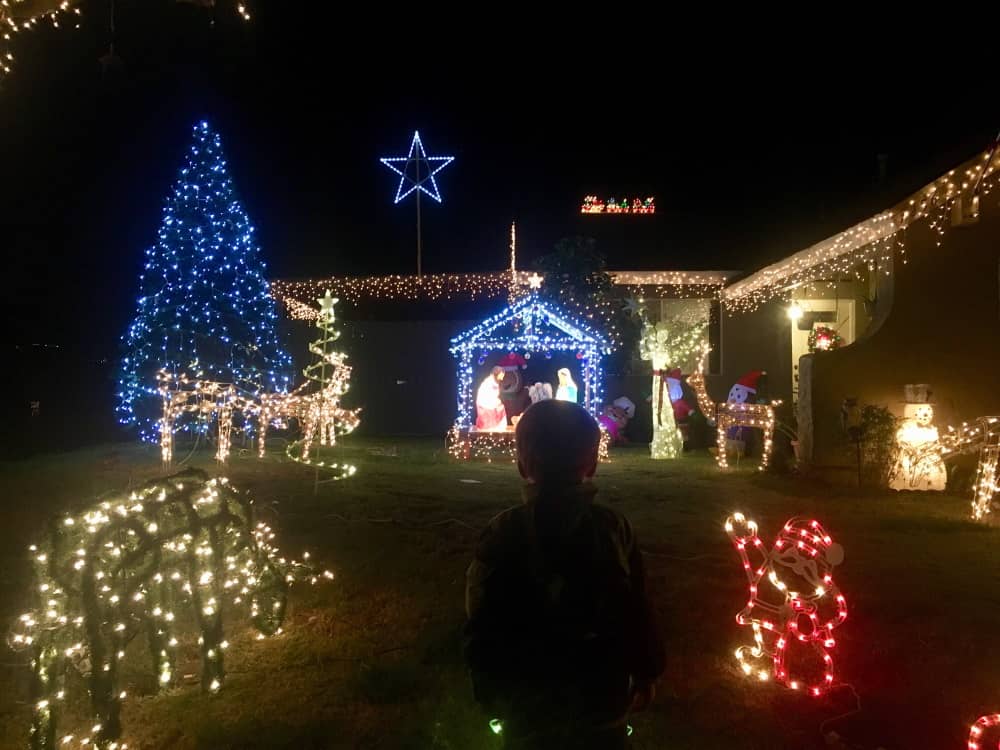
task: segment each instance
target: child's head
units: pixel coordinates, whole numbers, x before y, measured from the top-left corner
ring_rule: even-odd
[[[505,373],[504,369],[498,366],[494,366],[491,370],[491,375],[498,383],[504,379]]]
[[[534,483],[554,485],[578,483],[594,474],[597,466],[600,432],[597,423],[584,408],[574,403],[556,400],[545,400],[534,404],[525,411],[516,427],[516,444],[519,470],[522,476]]]

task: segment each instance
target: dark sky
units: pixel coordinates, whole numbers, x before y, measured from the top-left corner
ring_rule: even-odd
[[[273,277],[406,273],[414,266],[414,205],[392,203],[397,182],[377,157],[404,153],[416,128],[430,153],[455,155],[457,160],[438,176],[444,204],[424,203],[425,271],[488,271],[506,265],[508,222],[515,219],[525,266],[563,235],[596,236],[613,269],[754,269],[863,218],[988,145],[1000,122],[979,106],[936,107],[921,78],[912,92],[895,82],[902,63],[892,56],[813,70],[802,56],[754,39],[721,40],[695,47],[680,26],[664,33],[639,23],[584,35],[512,15],[508,25],[467,19],[404,18],[394,23],[389,10],[365,22],[331,10],[302,11],[326,3],[258,2],[249,26],[235,19],[223,0],[215,13],[166,0],[119,1],[116,49],[123,65],[103,74],[96,60],[108,50],[107,1],[86,2],[83,28],[26,34],[17,45],[18,64],[0,92],[0,224],[9,274],[4,306],[15,341],[53,340],[111,354],[132,310],[142,252],[155,238],[160,212],[195,122],[204,116],[219,129],[240,195],[256,225]],[[656,217],[580,217],[577,206],[585,194],[657,196]],[[878,154],[887,154],[887,181],[878,181]]]

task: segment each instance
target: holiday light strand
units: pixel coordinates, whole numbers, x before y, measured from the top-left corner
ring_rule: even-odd
[[[161,368],[173,373],[200,371],[206,381],[232,383],[244,394],[286,390],[291,377],[291,359],[279,342],[276,305],[270,293],[255,231],[235,192],[218,134],[204,120],[193,127],[191,145],[164,208],[156,243],[147,250],[135,315],[123,338],[125,352],[120,365],[117,409],[121,423],[138,426],[141,438],[152,442],[161,437],[157,428],[160,396],[155,376]]]
[[[503,432],[475,432],[453,425],[446,437],[447,450],[452,457],[460,460],[483,459],[491,463],[498,457],[510,461],[516,461],[516,442],[514,429]],[[610,433],[600,425],[600,436],[598,450],[598,462],[610,462]]]
[[[781,400],[775,400],[767,404],[763,403],[755,404],[727,402],[717,403],[713,401],[707,391],[704,376],[704,362],[711,348],[706,345],[701,351],[696,371],[688,378],[688,382],[695,394],[700,409],[710,423],[716,425],[716,460],[719,468],[724,469],[729,467],[727,452],[728,443],[727,434],[730,428],[744,426],[761,430],[763,444],[757,470],[763,471],[767,469],[773,449],[773,439],[776,421],[775,407],[781,404]]]
[[[751,311],[774,297],[789,294],[791,289],[826,279],[857,274],[857,267],[866,267],[871,271],[881,268],[885,274],[895,254],[899,254],[906,264],[905,230],[919,221],[925,221],[937,237],[936,244],[940,246],[952,212],[957,211],[973,218],[978,217],[980,197],[989,194],[995,186],[1000,165],[1000,150],[990,149],[938,178],[897,205],[795,254],[764,268],[723,290],[721,296],[728,310],[739,312]]]
[[[74,22],[75,28],[79,28],[79,18],[81,14],[80,3],[74,0],[57,0],[45,3],[29,3],[24,0],[0,0],[0,80],[12,71],[14,56],[10,46],[14,36],[21,32],[35,29],[40,22],[47,19],[55,29],[60,27],[60,20],[65,17],[78,19]],[[46,6],[40,9],[31,10],[31,8],[39,5]]]
[[[210,694],[219,691],[225,679],[224,654],[229,645],[224,636],[222,612],[224,601],[247,610],[260,638],[280,633],[286,610],[288,587],[294,582],[334,577],[328,571],[320,574],[307,563],[283,557],[273,543],[275,534],[266,524],[256,521],[253,501],[223,478],[209,479],[203,471],[189,470],[92,505],[84,511],[63,516],[41,543],[30,547],[34,565],[37,606],[17,619],[8,639],[12,648],[32,650],[33,708],[30,747],[34,750],[74,747],[121,750],[121,711],[126,694],[121,688],[121,664],[130,643],[141,633],[147,636],[154,674],[161,690],[175,685],[182,609],[190,609],[198,629],[202,688]],[[87,733],[56,738],[61,703],[65,700],[68,683],[64,677],[73,668],[88,676],[91,709],[95,722]]]
[[[640,344],[640,358],[652,362],[653,435],[650,447],[652,459],[670,459],[680,457],[683,447],[683,440],[679,429],[676,424],[666,382],[669,370],[673,368],[690,369],[707,346],[706,336],[708,327],[707,321],[664,320],[654,324],[644,319]]]
[[[286,455],[296,462],[314,466],[332,474],[333,479],[345,478],[356,474],[356,467],[349,464],[333,463],[319,459],[314,453],[318,453],[318,446],[336,446],[337,438],[351,433],[360,423],[360,409],[349,410],[341,407],[341,400],[348,391],[351,371],[345,354],[332,350],[329,346],[339,339],[340,333],[334,329],[335,317],[334,307],[338,300],[327,290],[324,296],[318,299],[319,308],[315,325],[322,333],[308,348],[317,359],[302,371],[307,381],[290,393],[270,393],[261,395],[259,456],[264,457],[268,427],[272,422],[294,419],[302,426],[303,437],[287,446]]]
[[[213,418],[217,421],[217,445],[215,459],[223,463],[228,460],[231,449],[231,436],[234,413],[241,412],[246,418],[259,412],[258,402],[241,393],[233,384],[204,380],[199,377],[193,379],[184,373],[177,375],[161,370],[157,375],[158,388],[162,401],[162,416],[159,424],[161,456],[164,466],[169,467],[172,462],[174,447],[174,434],[178,419],[184,414],[196,414],[206,426]]]
[[[283,302],[290,317],[299,320],[312,320],[316,317],[315,308],[306,302],[328,289],[339,298],[353,304],[368,300],[437,301],[473,301],[509,298],[514,285],[520,292],[536,290],[541,286],[542,276],[534,272],[505,270],[497,272],[349,277],[333,277],[311,280],[272,280],[271,295]],[[640,294],[644,288],[657,295],[716,297],[728,274],[720,272],[609,272],[615,285],[630,287],[630,291]]]
[[[973,484],[972,517],[976,521],[984,520],[987,515],[991,513],[994,499],[1000,495],[1000,416],[979,417],[974,426],[964,422],[959,428],[948,427],[945,435],[941,439],[941,453],[944,458],[948,458],[978,450],[979,456],[976,474]]]
[[[1000,726],[1000,714],[992,714],[979,717],[975,723],[971,726],[967,746],[967,750],[984,750],[984,746],[981,744],[983,736],[986,730]],[[999,739],[996,748],[1000,749],[1000,741]]]
[[[575,321],[552,304],[542,300],[536,295],[527,295],[498,313],[451,340],[450,352],[457,361],[457,401],[458,413],[455,424],[461,430],[469,430],[473,425],[474,402],[472,385],[474,373],[473,359],[478,355],[481,360],[493,352],[524,352],[525,360],[538,353],[550,359],[554,352],[575,352],[581,368],[583,405],[596,419],[602,401],[603,377],[601,358],[612,350],[610,342],[579,321]]]
[[[843,561],[843,551],[816,520],[793,518],[786,523],[770,551],[765,551],[756,523],[740,513],[734,513],[725,520],[724,528],[738,552],[749,586],[749,602],[736,617],[737,624],[752,628],[753,644],[739,647],[735,654],[742,672],[763,682],[771,679],[793,690],[802,690],[817,698],[834,686],[835,676],[832,652],[836,645],[832,632],[847,619],[847,606],[845,598],[833,580],[832,569]],[[822,664],[822,677],[812,676],[808,665],[810,661]],[[791,660],[791,652],[798,653],[803,646],[809,656]],[[750,560],[751,550],[759,556],[760,562],[756,567]],[[771,663],[766,667],[755,666],[754,662],[765,658]],[[760,590],[762,584],[769,585],[768,596]]]

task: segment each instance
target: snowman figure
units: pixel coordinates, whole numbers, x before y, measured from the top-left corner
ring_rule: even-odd
[[[934,412],[928,387],[907,386],[907,402],[904,406],[904,418],[896,434],[896,458],[889,476],[889,487],[894,490],[942,491],[946,489],[947,473],[942,457],[942,449],[937,428],[932,425]]]

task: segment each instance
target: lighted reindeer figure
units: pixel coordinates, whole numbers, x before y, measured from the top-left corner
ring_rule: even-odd
[[[316,460],[310,456],[315,446],[335,445],[338,436],[350,433],[359,425],[360,409],[350,410],[343,408],[340,403],[349,386],[351,370],[345,354],[330,350],[330,345],[338,339],[340,334],[332,328],[335,320],[334,307],[337,301],[328,290],[324,297],[318,300],[320,307],[316,325],[323,333],[320,338],[310,344],[309,349],[318,359],[302,371],[307,381],[289,394],[274,393],[262,395],[259,422],[259,457],[265,456],[265,444],[268,428],[273,422],[295,420],[302,426],[302,439],[289,444],[286,453],[293,460],[333,470],[337,478],[354,474],[354,466],[329,464]]]
[[[711,349],[705,346],[699,358],[696,371],[688,377],[688,383],[696,395],[699,408],[709,422],[716,425],[717,461],[720,468],[728,468],[726,436],[730,427],[745,426],[761,429],[762,435],[762,444],[761,457],[758,467],[761,471],[767,468],[772,450],[776,419],[774,407],[782,403],[776,400],[769,403],[739,403],[729,402],[717,403],[712,400],[705,387],[704,372],[704,361]]]
[[[847,603],[833,580],[832,569],[843,561],[843,551],[817,521],[794,518],[787,522],[769,552],[759,537],[757,524],[740,513],[735,513],[724,522],[726,531],[739,553],[749,584],[750,597],[746,606],[736,617],[737,623],[751,628],[754,643],[738,647],[736,657],[743,672],[764,681],[771,679],[794,690],[803,690],[814,696],[820,696],[834,685],[835,676],[832,652],[836,644],[832,633],[847,617]],[[757,563],[751,563],[751,553],[758,557]],[[769,662],[765,666],[758,663],[765,659]]]
[[[973,486],[972,516],[975,521],[984,520],[992,511],[993,500],[1000,494],[1000,416],[979,417],[973,425],[965,424],[959,429],[949,427],[945,435],[941,437],[941,453],[946,460],[961,454],[976,451],[980,452],[976,476]]]
[[[227,461],[230,453],[233,418],[235,412],[239,411],[247,415],[255,413],[258,409],[257,404],[251,399],[241,395],[236,387],[232,384],[189,377],[185,374],[174,375],[162,369],[157,376],[158,388],[162,401],[162,414],[159,424],[162,462],[167,468],[172,464],[175,425],[178,418],[185,413],[194,413],[207,420],[216,418],[218,426],[218,438],[215,458],[221,462]]]
[[[246,606],[256,629],[265,637],[279,632],[285,614],[288,586],[297,579],[315,583],[319,577],[307,564],[283,558],[272,544],[273,534],[265,524],[255,522],[253,501],[233,488],[225,478],[209,479],[203,472],[192,470],[150,483],[133,493],[106,500],[83,512],[61,518],[41,545],[32,545],[38,597],[37,609],[20,616],[9,638],[14,647],[32,649],[34,710],[30,746],[34,750],[55,750],[59,706],[65,694],[65,673],[74,666],[87,676],[94,724],[88,737],[63,736],[58,742],[62,748],[77,740],[80,746],[109,750],[122,748],[120,665],[129,644],[142,632],[146,635],[158,684],[165,688],[174,684],[178,637],[175,618],[182,606],[192,609],[199,633],[202,689],[217,692],[225,678],[223,654],[228,645],[223,632],[222,610],[224,603]]]

